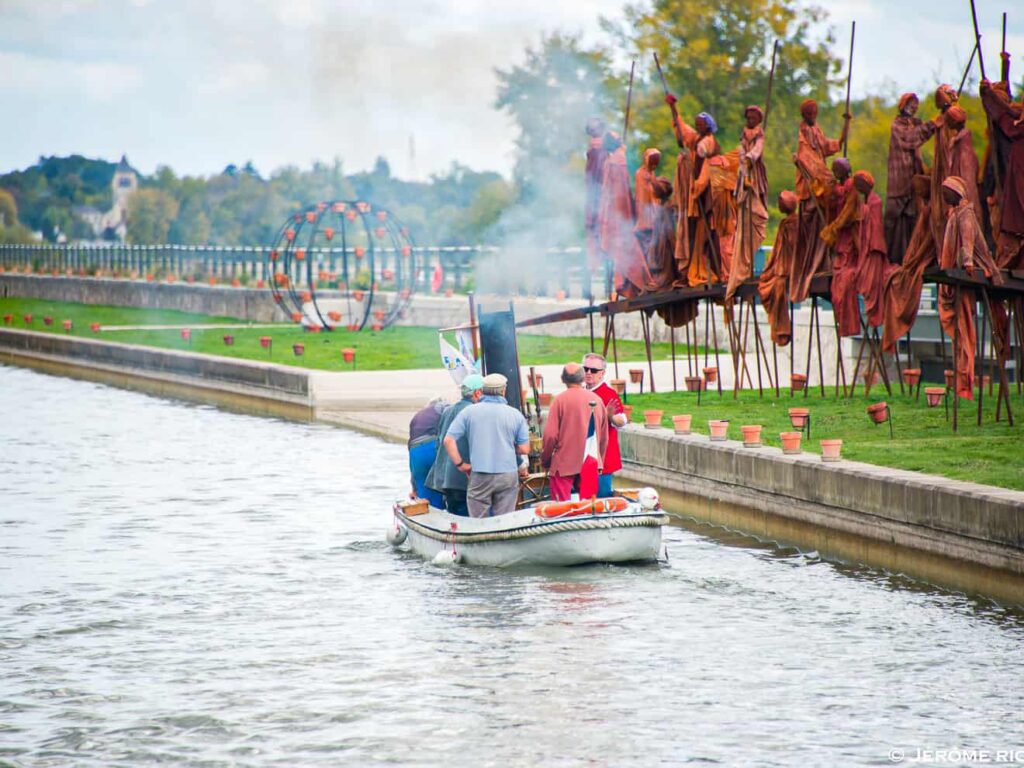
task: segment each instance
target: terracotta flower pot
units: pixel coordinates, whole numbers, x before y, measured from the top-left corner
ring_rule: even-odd
[[[635,384],[639,384],[643,382],[644,373],[643,369],[629,369],[630,381]]]
[[[383,326],[379,323],[375,323],[371,325],[371,330],[375,332],[377,332],[383,330]]]
[[[538,390],[543,390],[543,375],[539,373],[528,374],[528,384],[531,388],[535,386]]]
[[[539,401],[540,406],[545,408],[549,407],[553,401],[554,395],[551,393],[538,393]]]
[[[723,441],[727,440],[729,422],[722,420],[709,420],[708,424],[709,428],[710,440],[715,441]]]
[[[865,385],[872,386],[877,385],[880,381],[880,374],[876,371],[865,371],[862,376]]]
[[[233,346],[234,342],[234,336],[229,334],[223,336],[223,341],[226,346]]]
[[[272,338],[269,336],[263,336],[259,338],[261,348],[269,349],[272,344]]]
[[[687,390],[692,392],[699,391],[702,387],[702,380],[700,377],[692,376],[685,377],[685,382]]]
[[[655,409],[644,410],[645,427],[649,429],[655,429],[660,428],[663,411]]]
[[[9,325],[11,324],[13,320],[13,315],[10,313],[8,313],[4,315],[3,319],[5,324]]]
[[[675,415],[672,417],[674,428],[676,434],[691,434],[692,414],[684,414],[682,415]]]
[[[935,386],[937,387],[926,387],[925,390],[926,400],[928,407],[935,407],[942,403],[947,388]]]
[[[294,255],[295,259],[300,262],[305,261],[306,253],[305,249],[300,248],[295,250]]]
[[[356,351],[354,348],[342,348],[342,355],[344,362],[348,363],[352,363],[355,359]]]
[[[27,314],[23,315],[23,322],[27,325],[31,325],[33,322],[33,315],[31,314]]]
[[[342,314],[337,311],[329,311],[328,314],[329,319],[337,323],[342,319]]]
[[[373,313],[374,317],[378,322],[382,322],[387,314],[382,310],[375,310]]]
[[[805,388],[807,381],[807,376],[803,374],[793,373],[791,376],[791,389],[794,391],[801,391]]]
[[[784,454],[799,454],[802,435],[800,432],[781,432],[780,437],[782,448]]]
[[[921,370],[918,368],[908,368],[903,371],[903,377],[905,384],[909,387],[915,387],[919,383],[921,375]]]
[[[633,409],[633,406],[629,405],[623,405],[623,412],[627,419],[627,422],[631,421],[631,417]]]
[[[188,341],[191,337],[191,329],[185,328],[180,330],[180,335],[182,339]]]
[[[841,449],[843,441],[840,439],[824,439],[820,441],[821,451],[821,460],[825,462],[835,462],[840,460]]]
[[[304,343],[294,343],[293,346],[293,352],[295,356],[302,356],[304,353]]]
[[[101,328],[101,327],[100,323],[94,322],[90,324],[90,330],[94,333],[99,333]]]
[[[990,386],[991,381],[991,377],[987,374],[981,376],[981,384],[983,388],[988,389]]]
[[[44,316],[43,321],[44,321],[44,325],[49,326],[53,325],[53,320],[52,316]]]
[[[707,384],[713,384],[717,382],[718,368],[714,366],[710,366],[702,368],[705,378]]]
[[[352,292],[353,298],[358,302],[363,301],[364,296],[364,292],[361,290],[356,290]]]
[[[301,322],[302,318],[302,312],[292,312],[291,317],[292,321],[297,323]]]
[[[955,370],[946,369],[944,372],[945,385],[947,389],[952,389],[954,386]]]
[[[68,319],[62,320],[62,326],[65,331],[71,331],[73,326],[72,320]]]
[[[231,286],[237,288],[241,287],[241,282],[238,278],[234,278],[231,282]]]
[[[762,425],[746,425],[741,427],[741,432],[743,436],[743,442],[746,447],[756,447],[761,445],[761,435]]]
[[[610,381],[610,384],[617,394],[621,396],[625,392],[626,384],[625,379],[614,379]]]
[[[879,424],[886,423],[888,416],[888,407],[886,402],[881,402],[868,406],[867,413],[874,423]]]
[[[809,409],[805,408],[790,408],[788,412],[792,427],[796,429],[801,429],[806,426],[809,416]]]
[[[175,283],[177,279],[175,275],[171,274],[170,274],[166,276],[166,282],[170,284],[171,284]]]

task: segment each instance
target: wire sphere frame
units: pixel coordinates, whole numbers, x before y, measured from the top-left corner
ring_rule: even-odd
[[[361,200],[335,200],[316,203],[290,215],[278,230],[264,266],[272,298],[297,323],[331,331],[340,323],[342,314],[347,317],[349,330],[363,330],[368,324],[375,329],[385,328],[397,321],[409,303],[421,274],[420,256],[405,226],[392,211]],[[343,294],[346,312],[328,311],[318,299],[317,287],[324,282],[334,282]]]

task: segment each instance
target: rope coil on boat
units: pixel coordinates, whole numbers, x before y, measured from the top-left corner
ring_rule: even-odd
[[[623,518],[597,518],[575,519],[530,526],[504,531],[472,533],[460,532],[454,535],[459,542],[465,543],[469,542],[506,541],[533,537],[558,532],[640,527],[655,527],[668,524],[668,516],[664,514],[650,514]],[[447,542],[453,535],[451,531],[439,531],[424,525],[413,519],[402,516],[402,521],[409,529],[429,538]]]

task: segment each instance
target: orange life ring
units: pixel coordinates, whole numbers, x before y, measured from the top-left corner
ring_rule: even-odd
[[[544,518],[567,517],[582,515],[620,512],[625,510],[630,503],[627,499],[619,497],[597,499],[589,499],[577,501],[547,502],[538,505],[534,508],[536,516]]]

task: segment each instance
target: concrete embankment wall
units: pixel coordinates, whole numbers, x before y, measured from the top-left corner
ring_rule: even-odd
[[[264,363],[53,334],[0,328],[0,362],[8,362],[57,373],[140,389],[151,392],[258,411],[304,418],[312,417],[313,401],[310,372],[303,369]]]
[[[694,519],[723,525],[768,539],[811,545],[823,555],[899,570],[939,583],[977,591],[1024,605],[1024,493],[850,461],[825,463],[815,454],[786,455],[771,447],[747,448],[740,441],[712,442],[703,435],[677,435],[666,429],[649,430],[632,425],[620,433],[625,477],[665,490],[672,503]],[[976,566],[967,584],[963,573],[949,574],[951,560]]]

